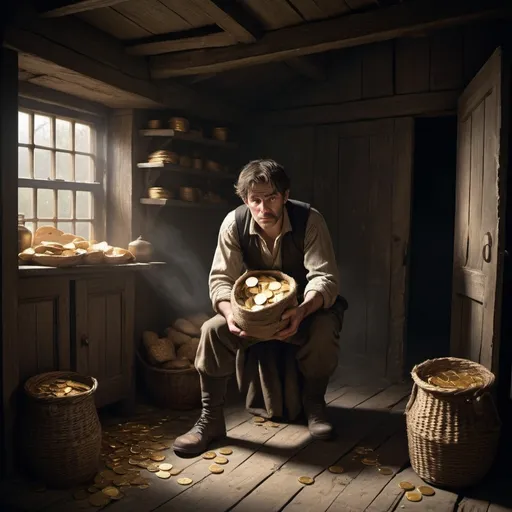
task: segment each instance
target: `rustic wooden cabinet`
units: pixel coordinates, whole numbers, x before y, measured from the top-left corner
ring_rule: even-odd
[[[19,285],[18,321],[19,364],[20,384],[24,383],[29,377],[42,372],[69,369],[94,377],[99,381],[95,404],[99,407],[121,401],[131,402],[134,392],[134,326],[135,272],[72,273],[59,277],[21,277]]]
[[[133,375],[132,368],[134,352],[133,340],[134,322],[134,275],[118,275],[108,279],[100,278],[79,279],[75,281],[74,294],[75,320],[73,366],[79,373],[94,376],[99,382],[95,403],[100,406],[117,401],[117,398],[126,396],[132,385]]]
[[[21,382],[25,382],[32,375],[48,371],[61,370],[70,368],[70,303],[69,280],[65,278],[34,278],[36,279],[22,279],[19,285],[18,314],[17,323],[19,355],[19,374]]]

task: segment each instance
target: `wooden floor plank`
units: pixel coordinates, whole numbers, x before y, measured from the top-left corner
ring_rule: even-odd
[[[293,503],[297,494],[302,491],[303,485],[297,480],[301,476],[316,477],[350,450],[369,432],[375,428],[376,424],[371,421],[361,422],[360,418],[349,418],[349,423],[342,426],[337,439],[328,443],[317,441],[313,442],[283,465],[278,472],[274,473],[252,492],[233,510],[238,512],[257,508],[258,504],[265,503],[265,511],[280,510],[289,503]],[[397,393],[387,394],[378,399],[381,393],[372,396],[367,400],[362,401],[355,407],[354,411],[356,415],[358,410],[364,411],[367,403],[371,401],[377,409],[386,409],[396,404],[397,399],[402,395],[402,389]],[[390,432],[383,428],[379,429],[378,438],[374,443],[376,447],[388,437],[399,427],[395,423]],[[320,510],[317,497],[314,497],[303,510],[308,510],[307,506],[312,507],[316,510]],[[338,403],[342,407],[345,401],[351,403],[349,393]],[[387,414],[376,423],[384,425]],[[303,490],[318,489],[316,482],[314,485]],[[337,406],[335,401],[332,406]],[[331,482],[326,482],[328,486]]]
[[[350,512],[363,510],[373,502],[375,498],[392,479],[394,475],[386,475],[382,474],[374,467],[365,466],[361,471],[340,493],[329,508],[329,512]],[[406,435],[404,430],[401,430],[381,446],[376,452],[379,456],[379,460],[382,465],[391,469],[394,474],[400,471],[408,462],[408,452]]]
[[[457,508],[457,512],[488,512],[490,506],[490,502],[486,500],[481,500],[464,497],[459,503]]]
[[[249,493],[297,452],[301,452],[304,445],[311,443],[311,439],[305,426],[289,425],[283,429],[282,436],[272,439],[259,448],[255,446],[254,451],[258,451],[243,464],[226,474],[219,476],[227,476],[223,479],[218,478],[219,475],[213,475],[199,485],[194,486],[186,491],[180,499],[173,499],[159,509],[159,512],[174,510],[182,510],[185,506],[187,510],[197,509],[201,504],[208,503],[208,511],[219,511],[226,510],[234,505]],[[370,387],[361,387],[359,388],[351,388],[339,398],[331,403],[333,409],[338,412],[352,408],[364,402],[381,390]],[[297,443],[297,437],[290,435],[294,428],[300,428],[296,435],[303,439],[302,443]],[[213,493],[216,499],[211,499]]]
[[[398,504],[396,510],[404,511],[427,512],[450,512],[454,510],[459,496],[451,491],[435,488],[435,495],[430,497],[423,497],[422,502],[412,502],[408,501],[404,494]],[[408,481],[417,487],[423,485],[430,485],[422,480],[409,466],[397,476],[398,480],[396,478],[391,481],[389,485],[393,485],[397,486],[399,481]]]

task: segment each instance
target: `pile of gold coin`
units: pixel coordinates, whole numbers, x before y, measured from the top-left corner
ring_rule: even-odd
[[[484,383],[482,376],[476,372],[466,371],[468,370],[462,371],[448,370],[438,372],[427,377],[427,382],[432,385],[446,389],[456,389],[463,390],[475,387],[482,386]]]
[[[88,500],[91,505],[98,507],[106,505],[112,500],[118,500],[124,497],[123,490],[129,488],[147,489],[150,485],[149,473],[154,473],[158,478],[165,479],[179,475],[182,470],[165,461],[167,452],[171,447],[174,439],[190,426],[183,423],[183,420],[189,422],[191,418],[185,417],[170,421],[168,417],[158,413],[140,417],[135,421],[130,421],[104,428],[103,432],[101,458],[104,468],[95,477],[88,487],[76,490],[73,496],[77,500]],[[178,483],[182,485],[187,485],[193,481],[186,478],[179,478]]]
[[[282,300],[289,294],[291,288],[288,280],[278,280],[272,276],[264,275],[257,276],[259,277],[251,276],[246,279],[243,286],[237,292],[237,301],[244,309],[254,311],[262,310],[265,306],[273,304]]]
[[[208,468],[212,474],[221,474],[224,472],[224,468],[221,466],[228,464],[230,460],[225,455],[230,455],[234,452],[229,448],[221,448],[219,451],[220,455],[218,456],[216,452],[210,451],[203,453],[202,458],[206,460],[213,460],[213,464],[210,464]]]
[[[179,156],[174,152],[166,150],[162,150],[151,153],[147,159],[149,163],[164,163],[178,164],[179,160]]]
[[[435,495],[435,491],[432,487],[428,486],[419,486],[417,487],[411,483],[407,481],[402,481],[397,485],[405,491],[405,495],[408,500],[412,502],[417,502],[421,501],[423,496],[427,496],[427,497]]]
[[[75,396],[88,391],[92,388],[89,385],[72,380],[50,377],[39,385],[35,391],[35,393],[38,397],[45,398],[70,396]]]

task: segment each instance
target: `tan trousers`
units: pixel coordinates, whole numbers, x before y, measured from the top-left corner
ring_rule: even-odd
[[[338,365],[339,340],[343,317],[343,309],[336,303],[331,309],[322,309],[314,313],[305,319],[300,326],[298,332],[288,340],[284,341],[300,345],[296,356],[299,370],[306,379],[322,379],[330,377]],[[227,377],[233,375],[236,369],[236,355],[238,350],[245,350],[256,342],[239,337],[231,333],[223,316],[217,315],[206,322],[202,327],[200,341],[195,361],[195,366],[199,372],[212,377]]]

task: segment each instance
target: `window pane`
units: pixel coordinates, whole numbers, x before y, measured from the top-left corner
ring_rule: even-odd
[[[37,218],[50,219],[55,218],[55,202],[54,195],[55,191],[46,189],[37,189]]]
[[[51,118],[46,116],[35,114],[34,117],[34,144],[43,146],[52,147],[51,122]]]
[[[71,219],[73,216],[73,212],[72,203],[73,199],[72,195],[72,191],[66,190],[58,190],[58,211],[57,218],[62,219]]]
[[[73,223],[71,222],[58,222],[57,224],[57,228],[61,230],[65,233],[73,233]]]
[[[72,154],[68,153],[56,152],[56,178],[61,179],[67,181],[72,181]]]
[[[91,151],[91,131],[90,126],[78,123],[75,123],[75,151],[85,152],[89,153],[93,151]]]
[[[75,155],[75,181],[80,182],[94,182],[94,175],[93,162],[91,157],[82,155]]]
[[[29,188],[18,188],[18,213],[25,215],[25,218],[34,218],[34,204],[33,189]]]
[[[93,219],[93,205],[92,203],[93,199],[92,192],[76,191],[76,219]]]
[[[26,144],[30,143],[30,115],[24,112],[18,112],[18,139],[19,143],[26,143]]]
[[[49,179],[51,176],[51,150],[34,149],[34,178],[39,179]]]
[[[92,223],[90,222],[76,222],[75,234],[84,238],[89,241],[92,237]]]
[[[21,178],[30,178],[30,152],[29,148],[18,147],[18,176]]]
[[[60,119],[56,119],[56,147],[59,149],[65,149],[72,150],[72,126],[71,122],[64,120]]]

